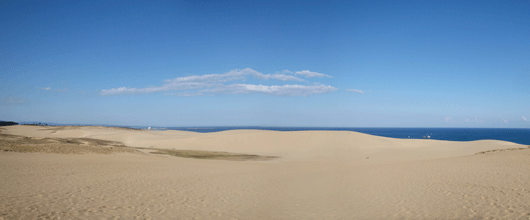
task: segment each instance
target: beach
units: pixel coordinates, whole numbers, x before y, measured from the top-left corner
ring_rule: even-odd
[[[211,133],[199,133],[184,131],[156,131],[101,127],[67,126],[61,127],[16,125],[1,128],[2,141],[0,155],[0,219],[288,219],[530,219],[530,150],[528,146],[503,141],[487,140],[464,142],[431,140],[386,138],[348,131],[292,131],[234,130]]]

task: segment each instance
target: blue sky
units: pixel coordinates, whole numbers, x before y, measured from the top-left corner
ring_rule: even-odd
[[[64,123],[163,126],[329,126],[352,127],[497,127],[530,128],[530,3],[524,1],[225,1],[86,1],[1,1],[0,7],[0,120],[33,121]]]

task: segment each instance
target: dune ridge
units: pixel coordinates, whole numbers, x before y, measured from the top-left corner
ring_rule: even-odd
[[[399,139],[375,136],[351,131],[286,131],[246,130],[233,130],[210,133],[200,133],[173,130],[161,131],[135,130],[130,129],[99,127],[54,127],[24,126],[13,126],[6,130],[8,134],[36,137],[77,138],[89,138],[120,142],[130,147],[210,151],[221,151],[234,153],[268,155],[281,157],[285,161],[329,160],[334,161],[341,160],[345,161],[356,160],[362,160],[368,157],[372,160],[380,161],[397,160],[404,161],[453,157],[471,155],[481,151],[519,147],[525,146],[509,142],[494,140],[486,140],[466,142],[413,139]]]

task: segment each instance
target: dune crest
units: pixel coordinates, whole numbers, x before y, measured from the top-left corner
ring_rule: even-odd
[[[278,156],[284,161],[361,161],[367,158],[373,161],[398,161],[419,160],[454,157],[472,155],[479,152],[500,149],[523,147],[523,145],[503,141],[491,140],[464,142],[415,139],[401,139],[382,137],[349,131],[290,131],[286,132],[261,130],[233,130],[210,133],[199,133],[173,130],[161,131],[136,130],[119,128],[97,127],[66,127],[12,126],[7,128],[5,133],[33,137],[80,138],[89,138],[120,142],[130,147],[206,151],[220,151],[233,153]]]

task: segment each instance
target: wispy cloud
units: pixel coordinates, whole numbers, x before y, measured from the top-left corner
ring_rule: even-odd
[[[472,122],[479,123],[483,121],[479,118],[477,117],[479,116],[474,116],[474,118],[472,119],[467,118],[463,121],[467,123]]]
[[[316,72],[312,72],[308,70],[304,70],[300,71],[296,71],[295,74],[296,75],[302,75],[309,78],[316,77],[327,77],[331,78],[331,76],[324,74]]]
[[[204,94],[200,93],[193,93],[189,92],[185,91],[187,92],[177,93],[173,93],[163,94],[169,96],[174,96],[185,97],[200,96]]]
[[[337,90],[335,87],[323,85],[313,85],[311,86],[297,85],[268,86],[264,85],[240,84],[234,84],[226,86],[221,86],[211,89],[201,90],[200,93],[216,93],[237,94],[262,93],[277,96],[306,96],[314,94],[318,94],[332,92]]]
[[[525,121],[529,121],[526,117],[522,116],[522,120]]]
[[[453,123],[453,119],[450,117],[446,117],[445,120],[445,122],[449,123]]]
[[[364,91],[356,89],[346,89],[346,91],[353,92],[361,94],[365,94]]]
[[[187,91],[182,93],[173,93],[165,95],[184,96],[190,96],[199,95],[207,93],[225,93],[234,94],[257,93],[262,93],[280,96],[306,96],[312,94],[316,94],[329,92],[338,90],[332,86],[316,85],[311,86],[297,85],[267,86],[265,85],[239,84],[234,84],[226,85],[227,82],[246,79],[247,76],[251,76],[260,80],[269,80],[273,79],[283,81],[306,81],[295,76],[276,73],[277,74],[264,74],[249,68],[240,70],[238,69],[221,74],[196,75],[166,80],[164,85],[144,88],[131,88],[123,87],[108,89],[104,89],[100,91],[100,95],[144,94],[150,93],[176,91],[193,90],[202,90],[196,93]]]
[[[48,91],[63,92],[68,92],[69,90],[68,88],[58,89],[53,89],[50,87],[40,87],[37,89]]]
[[[505,119],[502,119],[501,123],[508,123],[509,121]]]
[[[279,73],[284,73],[285,75],[285,73],[289,74],[293,74],[294,72],[287,70],[283,70],[280,72],[276,72]]]
[[[6,96],[8,97],[3,96],[5,97],[0,97],[0,106],[11,106],[22,105],[26,103],[27,102],[24,98],[13,96]]]

